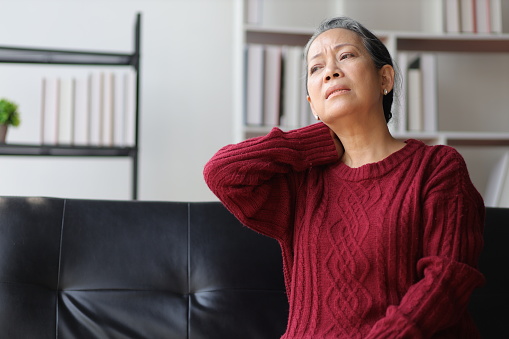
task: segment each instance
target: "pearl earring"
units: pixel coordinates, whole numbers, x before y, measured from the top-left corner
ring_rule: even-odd
[[[315,114],[315,116],[314,114],[315,119],[319,121],[320,120],[319,116]]]
[[[383,92],[384,95],[387,95],[388,93],[387,89],[384,89]]]

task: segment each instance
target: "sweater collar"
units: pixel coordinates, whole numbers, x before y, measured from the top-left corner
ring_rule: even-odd
[[[381,161],[367,164],[357,168],[351,168],[342,162],[338,162],[335,167],[337,173],[340,178],[351,181],[357,181],[382,176],[390,171],[406,160],[419,149],[426,146],[421,140],[409,139],[405,141],[406,145],[399,150],[391,154]]]

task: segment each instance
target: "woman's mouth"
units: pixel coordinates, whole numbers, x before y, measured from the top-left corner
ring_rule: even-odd
[[[327,99],[334,96],[350,91],[349,89],[343,88],[338,88],[336,89],[332,89],[331,91],[327,91],[326,95],[326,99]]]

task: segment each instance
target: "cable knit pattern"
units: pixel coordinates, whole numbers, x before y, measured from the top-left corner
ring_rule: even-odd
[[[453,148],[445,146],[427,146],[417,140],[408,140],[405,147],[379,162],[353,169],[340,162],[327,126],[318,124],[287,132],[275,128],[267,135],[224,147],[205,165],[204,174],[208,186],[242,223],[258,232],[277,239],[282,249],[285,280],[290,306],[288,324],[284,339],[325,338],[479,338],[466,310],[469,298],[474,288],[482,285],[484,278],[476,268],[483,241],[484,204],[481,197],[471,182],[463,159]]]

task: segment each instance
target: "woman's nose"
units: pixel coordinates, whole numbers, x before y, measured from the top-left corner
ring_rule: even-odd
[[[333,77],[336,78],[340,76],[339,72],[334,72],[332,75],[332,76],[328,74],[327,76],[326,74],[325,80],[328,81],[332,79]]]

